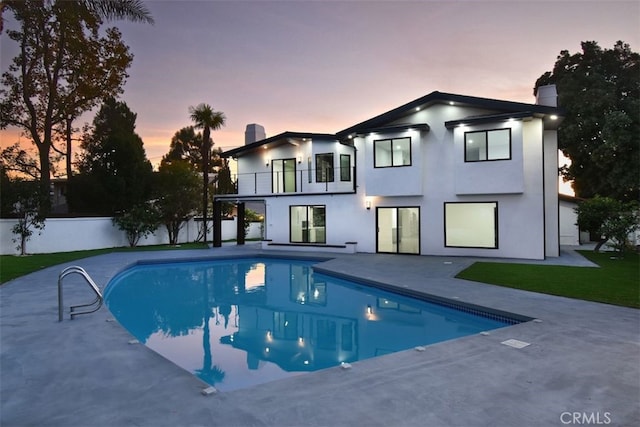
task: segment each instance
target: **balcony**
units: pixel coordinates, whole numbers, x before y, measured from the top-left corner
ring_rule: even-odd
[[[342,169],[338,168],[308,169],[246,173],[237,174],[234,178],[238,181],[238,196],[258,196],[297,194],[352,193],[356,191],[355,167]]]

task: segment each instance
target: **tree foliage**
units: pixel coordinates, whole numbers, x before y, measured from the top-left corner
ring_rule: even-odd
[[[159,221],[166,226],[171,246],[177,244],[179,232],[185,222],[192,218],[198,206],[200,191],[199,177],[187,162],[178,160],[161,164],[157,174],[155,206],[157,210]]]
[[[127,239],[130,247],[134,247],[138,245],[139,240],[155,232],[159,224],[159,220],[157,212],[149,203],[141,203],[133,206],[126,211],[116,216],[112,219],[113,223],[118,226],[118,228],[126,233]]]
[[[41,231],[45,226],[45,216],[42,215],[40,206],[43,202],[38,189],[38,182],[19,179],[11,180],[3,172],[2,183],[2,194],[3,216],[9,216],[17,219],[17,223],[12,228],[12,233],[16,236],[11,240],[17,244],[16,248],[22,256],[26,254],[26,244],[35,230]]]
[[[623,202],[612,198],[597,196],[591,199],[583,201],[575,210],[577,214],[577,224],[579,228],[600,236],[600,240],[594,249],[597,253],[602,245],[608,241],[619,252],[623,252],[628,246],[629,235],[635,231],[640,227],[638,212],[639,206],[637,201]]]
[[[638,198],[640,187],[640,89],[640,54],[631,50],[629,45],[619,41],[610,49],[602,49],[594,40],[581,43],[582,52],[571,54],[566,50],[561,51],[552,71],[544,73],[537,81],[535,87],[550,84],[557,85],[559,105],[567,110],[567,114],[558,132],[559,147],[571,161],[571,165],[561,171],[565,179],[573,181],[573,189],[579,197],[590,198],[598,194],[621,200],[633,200]]]
[[[171,140],[169,151],[166,155],[164,155],[161,162],[169,162],[177,160],[185,160],[197,171],[202,171],[203,136],[201,132],[197,132],[194,126],[189,126],[181,129],[175,133]],[[223,160],[221,157],[221,149],[214,149],[210,151],[210,156],[208,162],[209,167],[208,173],[214,173],[218,169],[223,166]],[[209,144],[213,145],[212,140]]]
[[[21,177],[25,177],[35,181],[39,180],[40,174],[37,159],[26,149],[18,142],[17,142],[2,150],[0,154],[0,165],[4,171],[9,171]]]
[[[222,157],[220,161],[221,165],[218,170],[218,175],[216,183],[216,194],[237,194],[237,187],[236,182],[232,180],[231,172],[228,159]]]
[[[103,18],[126,18],[134,20],[152,21],[148,13],[139,1],[129,0],[120,2],[112,0],[82,1],[10,0],[3,2],[4,9],[12,12],[20,28],[6,32],[10,38],[19,45],[20,51],[1,78],[0,127],[14,126],[20,129],[31,140],[38,150],[38,166],[40,178],[40,191],[43,195],[49,192],[51,169],[51,151],[57,138],[56,129],[67,128],[65,122],[93,108],[104,98],[121,93],[133,57],[121,38],[121,33],[115,28],[102,29]]]
[[[237,194],[237,187],[236,183],[232,178],[228,160],[225,158],[220,158],[221,165],[218,171],[214,189],[214,194]],[[234,208],[234,203],[230,202],[222,202],[220,205],[222,217],[229,217],[232,215]]]
[[[81,146],[84,151],[78,163],[79,174],[69,179],[69,189],[68,200],[71,210],[78,213],[89,213],[110,215],[129,210],[134,206],[144,202],[150,197],[152,186],[152,166],[146,157],[141,138],[135,132],[135,122],[137,115],[131,111],[125,103],[111,98],[106,101],[94,118],[92,127],[86,129]]]

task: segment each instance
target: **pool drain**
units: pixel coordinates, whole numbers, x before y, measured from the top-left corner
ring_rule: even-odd
[[[531,344],[526,342],[514,339],[510,339],[505,341],[501,342],[501,344],[518,349],[520,349],[528,346]]]

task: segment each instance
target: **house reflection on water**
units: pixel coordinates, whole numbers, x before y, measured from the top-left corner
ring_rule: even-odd
[[[142,342],[172,361],[197,375],[206,382],[231,389],[248,386],[247,381],[258,383],[297,373],[336,366],[343,362],[351,362],[505,326],[500,322],[359,285],[314,272],[310,261],[267,259],[247,259],[230,261],[196,262],[138,266],[119,276],[110,287],[106,303],[119,321]],[[167,344],[173,338],[176,344]]]
[[[351,362],[439,341],[442,336],[459,336],[477,332],[477,328],[466,326],[456,318],[457,312],[442,317],[442,312],[449,310],[436,306],[430,306],[436,311],[435,315],[423,310],[426,303],[381,292],[377,297],[372,289],[366,289],[329,276],[313,273],[310,265],[294,265],[273,263],[269,265],[259,264],[255,267],[257,271],[264,270],[262,286],[255,286],[255,282],[240,285],[239,289],[251,289],[258,292],[261,298],[251,299],[239,292],[230,303],[237,306],[238,322],[238,331],[220,338],[220,342],[247,351],[247,365],[249,369],[257,369],[259,360],[270,361],[289,371],[311,371],[338,365],[342,362]],[[256,270],[247,272],[246,278],[255,274]]]

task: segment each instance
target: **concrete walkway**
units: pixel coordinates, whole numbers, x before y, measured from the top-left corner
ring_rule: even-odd
[[[140,344],[128,344],[133,337],[114,320],[106,307],[93,314],[58,323],[56,279],[64,265],[48,268],[0,286],[0,424],[4,426],[446,426],[557,426],[581,424],[636,425],[640,423],[640,310],[631,309],[533,293],[455,279],[455,274],[476,260],[467,258],[358,254],[337,256],[321,265],[325,270],[359,276],[391,285],[528,316],[538,320],[492,331],[488,336],[476,335],[430,346],[421,352],[410,350],[354,363],[351,370],[333,368],[246,389],[203,397],[201,390],[207,386],[195,377]],[[101,286],[125,266],[142,259],[200,258],[261,252],[256,245],[195,251],[119,253],[98,256],[71,263],[84,267]],[[65,305],[83,302],[91,297],[83,285],[74,286],[71,276],[65,284]],[[572,251],[565,251],[560,258],[546,263],[592,266]],[[500,343],[510,338],[532,344],[519,350]]]

